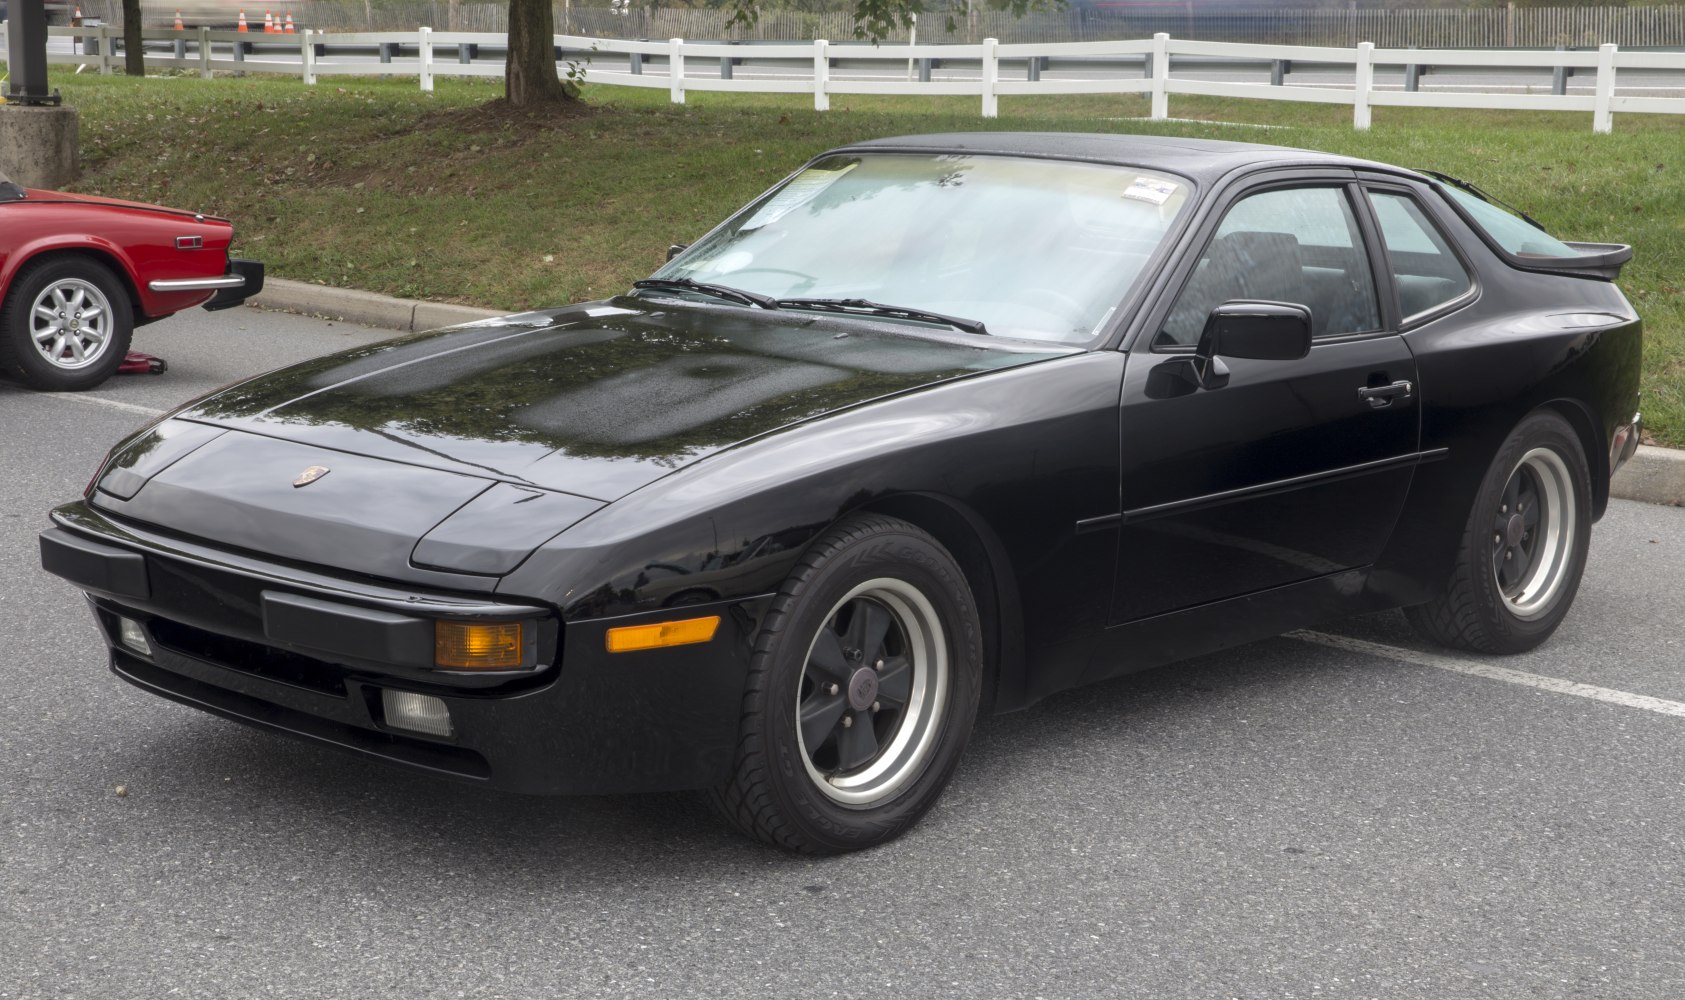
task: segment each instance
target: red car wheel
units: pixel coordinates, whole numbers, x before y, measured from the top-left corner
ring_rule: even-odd
[[[126,288],[106,266],[88,258],[59,256],[32,263],[20,271],[0,311],[0,368],[34,388],[50,391],[74,391],[94,388],[112,375],[123,361],[133,332],[132,311]]]

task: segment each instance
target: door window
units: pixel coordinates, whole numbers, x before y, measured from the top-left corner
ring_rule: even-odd
[[[1380,325],[1373,276],[1357,224],[1343,187],[1327,186],[1270,190],[1243,198],[1228,211],[1154,342],[1155,346],[1189,346],[1197,343],[1210,310],[1231,298],[1300,303],[1311,310],[1313,337],[1329,337],[1377,330]]]
[[[1398,291],[1401,315],[1407,319],[1426,312],[1460,297],[1472,287],[1472,279],[1441,232],[1413,198],[1400,193],[1374,191],[1370,197],[1389,257]]]

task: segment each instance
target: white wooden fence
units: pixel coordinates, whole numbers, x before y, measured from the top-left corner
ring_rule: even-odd
[[[1518,7],[1512,2],[1483,6],[1437,4],[1429,8],[1399,7],[1396,0],[1308,4],[1291,0],[1224,0],[1220,2],[1073,2],[1019,16],[978,2],[950,28],[939,11],[920,18],[916,35],[929,43],[976,44],[988,36],[1006,43],[1095,41],[1149,37],[1158,32],[1192,40],[1271,45],[1350,46],[1367,39],[1384,48],[1429,47],[1456,49],[1512,47],[1553,48],[1558,44],[1590,48],[1609,41],[1622,46],[1660,48],[1685,46],[1685,6],[1631,2],[1622,6]],[[596,0],[552,0],[557,32],[592,37],[794,41],[854,38],[853,2],[803,3],[830,10],[761,10],[754,25],[731,24],[731,9],[634,0],[623,15]],[[299,25],[329,31],[409,30],[419,25],[457,31],[507,32],[508,0],[288,0]],[[122,0],[77,0],[84,15],[114,24],[122,20]],[[146,25],[167,27],[180,0],[141,0]],[[188,26],[197,28],[208,4],[188,2]],[[908,26],[892,27],[884,39],[898,44],[909,41]]]
[[[993,38],[969,45],[836,45],[826,42],[749,45],[555,36],[564,59],[626,55],[627,70],[589,66],[588,83],[667,89],[673,102],[682,104],[688,91],[711,91],[812,94],[815,108],[824,111],[837,94],[955,95],[980,97],[982,117],[996,117],[1000,95],[1149,94],[1151,118],[1166,119],[1171,94],[1351,105],[1355,129],[1368,129],[1374,106],[1591,112],[1595,132],[1608,133],[1615,113],[1685,113],[1685,98],[1616,93],[1620,70],[1685,73],[1685,52],[1625,51],[1606,43],[1594,51],[1383,49],[1365,41],[1352,48],[1243,44],[1178,40],[1160,32],[1149,39],[1067,43],[1002,44]],[[438,76],[503,76],[503,60],[472,58],[475,46],[501,53],[507,36],[497,33],[439,32],[425,27],[413,32],[265,34],[199,29],[182,32],[147,30],[145,40],[173,42],[173,48],[146,51],[147,67],[195,70],[207,78],[217,71],[285,73],[312,84],[325,75],[414,75],[428,92]],[[1376,89],[1375,67],[1416,67],[1427,63],[1437,70],[1451,67],[1596,73],[1592,94],[1469,92]],[[1263,65],[1307,64],[1351,70],[1351,85],[1224,82],[1175,76],[1175,60],[1240,60]],[[48,61],[96,66],[104,74],[122,68],[122,56],[113,53],[116,28],[49,28],[53,36],[75,36],[82,53],[50,52]],[[913,80],[911,66],[922,59],[976,67],[976,78]],[[727,68],[735,59],[780,66],[778,73],[738,79]],[[1105,69],[1042,80],[1038,67],[1055,62]],[[877,79],[836,71],[838,59],[856,67],[880,67]],[[1003,79],[1002,62],[1031,67],[1023,79]],[[907,69],[906,79],[883,76],[881,67]],[[1131,63],[1145,72],[1132,78],[1121,70]],[[699,73],[710,65],[722,67],[717,77]],[[394,59],[392,45],[416,55]],[[454,58],[437,59],[441,48]]]

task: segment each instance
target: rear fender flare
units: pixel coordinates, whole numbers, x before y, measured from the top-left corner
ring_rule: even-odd
[[[25,244],[6,259],[0,270],[0,288],[10,289],[19,271],[42,258],[61,256],[83,256],[107,266],[122,283],[128,294],[133,313],[139,326],[146,314],[136,281],[133,262],[122,249],[110,241],[87,235],[65,240],[39,240]]]

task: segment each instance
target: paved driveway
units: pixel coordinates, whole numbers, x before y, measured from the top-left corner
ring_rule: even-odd
[[[140,333],[139,344],[171,359],[168,375],[121,378],[89,396],[39,396],[0,383],[0,760],[0,998],[1099,997],[1188,998],[1676,998],[1685,992],[1685,787],[1685,637],[1685,510],[1617,502],[1596,532],[1587,580],[1567,625],[1541,652],[1503,660],[1455,656],[1418,644],[1395,615],[1375,616],[1059,696],[1025,712],[984,722],[944,801],[911,836],[870,853],[821,861],[775,854],[723,830],[687,795],[535,800],[438,782],[247,729],[137,692],[110,676],[81,596],[38,569],[34,540],[49,505],[77,495],[108,444],[160,408],[259,369],[386,334],[243,310],[182,316]]]

